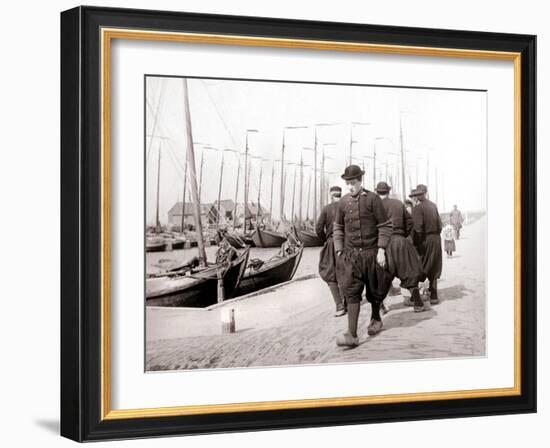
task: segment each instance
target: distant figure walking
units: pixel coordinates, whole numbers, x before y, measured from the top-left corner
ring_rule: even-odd
[[[435,304],[439,303],[437,287],[437,280],[440,278],[442,270],[442,244],[441,237],[442,225],[440,216],[436,205],[426,198],[427,187],[421,184],[409,195],[416,204],[413,210],[412,216],[413,222],[413,241],[416,248],[421,257],[422,261],[423,270],[429,281],[430,303]]]
[[[460,237],[460,231],[462,227],[464,220],[462,213],[458,210],[457,205],[453,205],[453,209],[450,213],[450,223],[454,228],[456,235],[456,236],[457,241]]]
[[[330,194],[331,202],[323,208],[317,221],[315,229],[318,237],[324,244],[320,253],[319,266],[319,273],[321,278],[327,283],[330,290],[336,306],[335,318],[346,314],[346,304],[340,292],[336,275],[336,256],[334,248],[333,235],[333,226],[338,206],[338,202],[342,193],[342,189],[337,186],[330,187]]]
[[[456,251],[455,238],[455,229],[449,222],[443,229],[444,249],[447,255],[447,258],[452,258],[452,254]]]
[[[411,293],[411,300],[405,300],[405,305],[414,305],[414,312],[420,312],[427,310],[421,298],[419,290],[419,282],[423,281],[425,277],[419,257],[415,248],[411,242],[407,237],[413,230],[413,221],[411,216],[404,205],[400,200],[390,198],[389,195],[391,188],[386,182],[379,182],[376,187],[375,190],[381,199],[388,218],[392,221],[393,232],[386,250],[386,256],[388,264],[388,270],[393,276],[399,278],[401,282],[401,287],[408,289]]]

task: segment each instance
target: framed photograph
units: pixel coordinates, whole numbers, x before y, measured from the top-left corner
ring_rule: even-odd
[[[526,35],[87,7],[79,7],[61,13],[61,274],[61,434],[78,441],[536,412],[536,36]]]

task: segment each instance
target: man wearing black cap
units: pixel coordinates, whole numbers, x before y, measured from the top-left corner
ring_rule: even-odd
[[[411,293],[411,297],[414,307],[414,312],[421,312],[427,309],[423,303],[419,291],[418,284],[425,279],[421,264],[416,249],[407,237],[411,232],[413,228],[413,221],[411,216],[402,202],[397,199],[388,198],[391,187],[385,182],[379,182],[376,187],[375,190],[381,199],[388,218],[392,221],[393,232],[389,243],[386,249],[386,255],[389,272],[395,277],[399,278],[401,282],[401,287],[408,289]]]
[[[421,257],[423,270],[429,281],[430,285],[430,303],[435,304],[439,303],[437,288],[437,280],[440,278],[442,269],[442,246],[441,237],[442,225],[439,213],[436,205],[426,198],[427,186],[420,184],[410,195],[417,204],[413,209],[412,217],[413,221],[413,241]]]
[[[381,200],[375,193],[368,191],[362,187],[363,172],[358,165],[349,165],[341,177],[345,180],[350,192],[338,202],[334,224],[334,243],[337,259],[338,282],[346,301],[348,313],[348,332],[338,337],[336,345],[354,347],[358,345],[357,328],[362,292],[366,287],[366,296],[372,307],[371,321],[368,327],[368,334],[372,335],[381,331],[382,327],[380,312],[380,306],[391,286],[392,276],[386,269],[385,249],[389,242],[392,232],[392,220],[388,219]]]
[[[320,253],[319,268],[319,273],[321,277],[328,285],[335,303],[336,307],[335,317],[343,316],[346,312],[345,304],[340,292],[336,275],[336,255],[334,250],[333,235],[333,228],[338,202],[341,196],[342,189],[336,185],[330,188],[331,202],[323,208],[316,224],[316,232],[318,237],[325,243]]]

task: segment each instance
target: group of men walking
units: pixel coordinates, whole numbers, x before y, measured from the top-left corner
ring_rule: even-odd
[[[419,185],[409,194],[413,206],[410,213],[401,201],[389,197],[391,188],[386,182],[379,182],[374,193],[362,187],[363,171],[358,165],[349,165],[342,176],[350,192],[343,196],[340,186],[330,188],[331,203],[323,208],[316,225],[316,232],[325,243],[320,255],[319,270],[320,276],[328,285],[336,305],[336,316],[348,315],[348,331],[337,338],[337,345],[352,347],[358,346],[357,328],[363,289],[372,309],[371,320],[367,329],[369,335],[377,334],[383,328],[381,311],[384,307],[383,303],[395,277],[400,279],[402,288],[409,289],[411,296],[404,304],[413,306],[415,312],[424,312],[427,308],[420,295],[419,284],[427,278],[429,282],[430,300],[431,305],[439,303],[437,283],[442,271],[442,259],[441,236],[442,225],[437,206],[427,198],[427,186]]]

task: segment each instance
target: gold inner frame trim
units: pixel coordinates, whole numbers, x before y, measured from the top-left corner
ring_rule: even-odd
[[[391,403],[418,402],[423,401],[512,396],[521,394],[521,324],[520,320],[521,298],[521,53],[463,49],[313,40],[273,38],[229,35],[149,31],[134,29],[102,28],[101,33],[101,191],[101,360],[101,419],[105,420],[244,412]],[[391,54],[402,55],[464,58],[514,61],[514,67],[514,237],[514,387],[468,390],[345,397],[219,404],[127,409],[119,410],[111,409],[110,368],[110,147],[110,52],[112,39],[120,39],[263,47]]]

